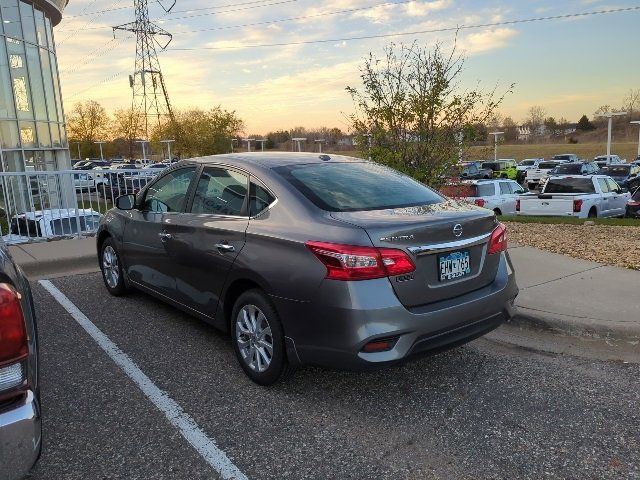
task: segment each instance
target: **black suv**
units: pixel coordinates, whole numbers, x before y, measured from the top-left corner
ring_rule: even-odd
[[[622,187],[631,191],[635,190],[636,188],[640,187],[640,165],[636,164],[621,164],[616,165],[609,165],[601,168],[599,173],[610,176]]]

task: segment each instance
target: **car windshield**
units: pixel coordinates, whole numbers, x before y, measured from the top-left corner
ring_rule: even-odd
[[[487,183],[485,184],[452,184],[443,186],[440,190],[441,193],[446,196],[452,198],[473,198],[489,196],[493,196],[495,193],[495,189],[493,183]]]
[[[601,169],[600,173],[605,175],[616,176],[625,176],[629,175],[630,170],[630,166],[606,166]]]
[[[434,204],[442,202],[443,198],[431,189],[405,175],[384,166],[365,162],[361,163],[331,163],[282,166],[274,169],[317,206],[324,210],[338,212],[377,210]]]
[[[595,193],[595,189],[593,181],[590,177],[582,177],[578,178],[570,178],[550,179],[547,183],[544,189],[544,193]]]
[[[533,166],[535,164],[535,160],[525,160],[520,163],[521,166]]]
[[[561,174],[576,174],[581,173],[583,165],[581,164],[563,164],[555,167],[552,173]]]

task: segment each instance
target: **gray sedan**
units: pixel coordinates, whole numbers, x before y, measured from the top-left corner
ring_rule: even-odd
[[[490,210],[451,201],[405,175],[377,164],[349,157],[294,153],[254,153],[214,156],[182,161],[165,171],[139,193],[118,198],[117,207],[103,216],[97,237],[97,250],[105,284],[110,293],[120,296],[135,287],[231,333],[234,350],[245,373],[258,384],[272,384],[303,364],[349,369],[360,369],[393,364],[420,353],[431,353],[467,342],[493,329],[512,317],[514,300],[518,292],[507,248],[507,231]]]

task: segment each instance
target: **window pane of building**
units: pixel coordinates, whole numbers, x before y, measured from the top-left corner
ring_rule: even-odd
[[[35,23],[34,19],[33,8],[31,4],[20,1],[20,13],[22,24],[23,36],[24,40],[32,43],[36,43],[36,34]]]
[[[51,147],[51,139],[49,127],[49,124],[45,122],[37,122],[36,125],[38,140],[39,146],[42,148],[47,147]]]
[[[9,70],[9,65],[4,42],[0,42],[0,119],[5,118],[15,118],[15,112],[13,102],[13,95]]]
[[[36,148],[36,135],[35,124],[32,122],[19,122],[20,136],[21,141],[23,148]]]
[[[40,53],[42,72],[42,76],[44,80],[45,95],[47,100],[47,105],[48,117],[50,121],[58,121],[58,118],[56,106],[56,101],[54,91],[54,82],[50,65],[49,57],[49,53],[47,50],[40,48]]]
[[[47,120],[47,112],[44,89],[40,66],[39,51],[38,47],[29,44],[25,44],[26,48],[26,54],[31,86],[31,91],[35,117],[36,120]]]
[[[0,148],[4,149],[19,148],[20,144],[18,132],[18,126],[16,121],[0,120]]]
[[[20,151],[3,151],[3,171],[9,172],[14,171],[24,171],[24,164],[22,159],[22,155]]]
[[[61,146],[66,147],[68,147],[68,140],[66,132],[65,124],[59,124],[60,130],[60,140]]]
[[[1,5],[1,12],[5,34],[17,38],[22,38],[22,33],[20,21],[20,17],[17,0],[2,0]]]
[[[51,122],[49,125],[51,134],[51,142],[54,147],[62,147],[61,142],[58,124],[56,123]]]
[[[36,26],[37,43],[42,46],[48,47],[46,28],[44,17],[44,13],[40,10],[34,9],[34,14]]]
[[[33,114],[30,96],[23,41],[7,38],[6,43],[15,103],[18,119],[33,119]]]
[[[56,57],[53,53],[50,53],[50,61],[52,76],[55,92],[55,97],[57,109],[58,119],[62,122],[64,118],[62,108],[62,104],[60,88],[58,73]]]
[[[45,24],[47,36],[47,43],[49,48],[53,50],[54,46],[53,39],[53,35],[51,23],[49,18],[45,16]]]

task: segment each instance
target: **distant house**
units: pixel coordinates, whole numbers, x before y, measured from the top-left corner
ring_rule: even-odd
[[[337,141],[337,146],[351,147],[356,145],[355,137],[351,136],[345,136],[343,137]]]
[[[530,139],[531,135],[531,129],[527,126],[522,125],[524,126],[518,126],[517,129],[517,140],[520,141],[527,141]]]

